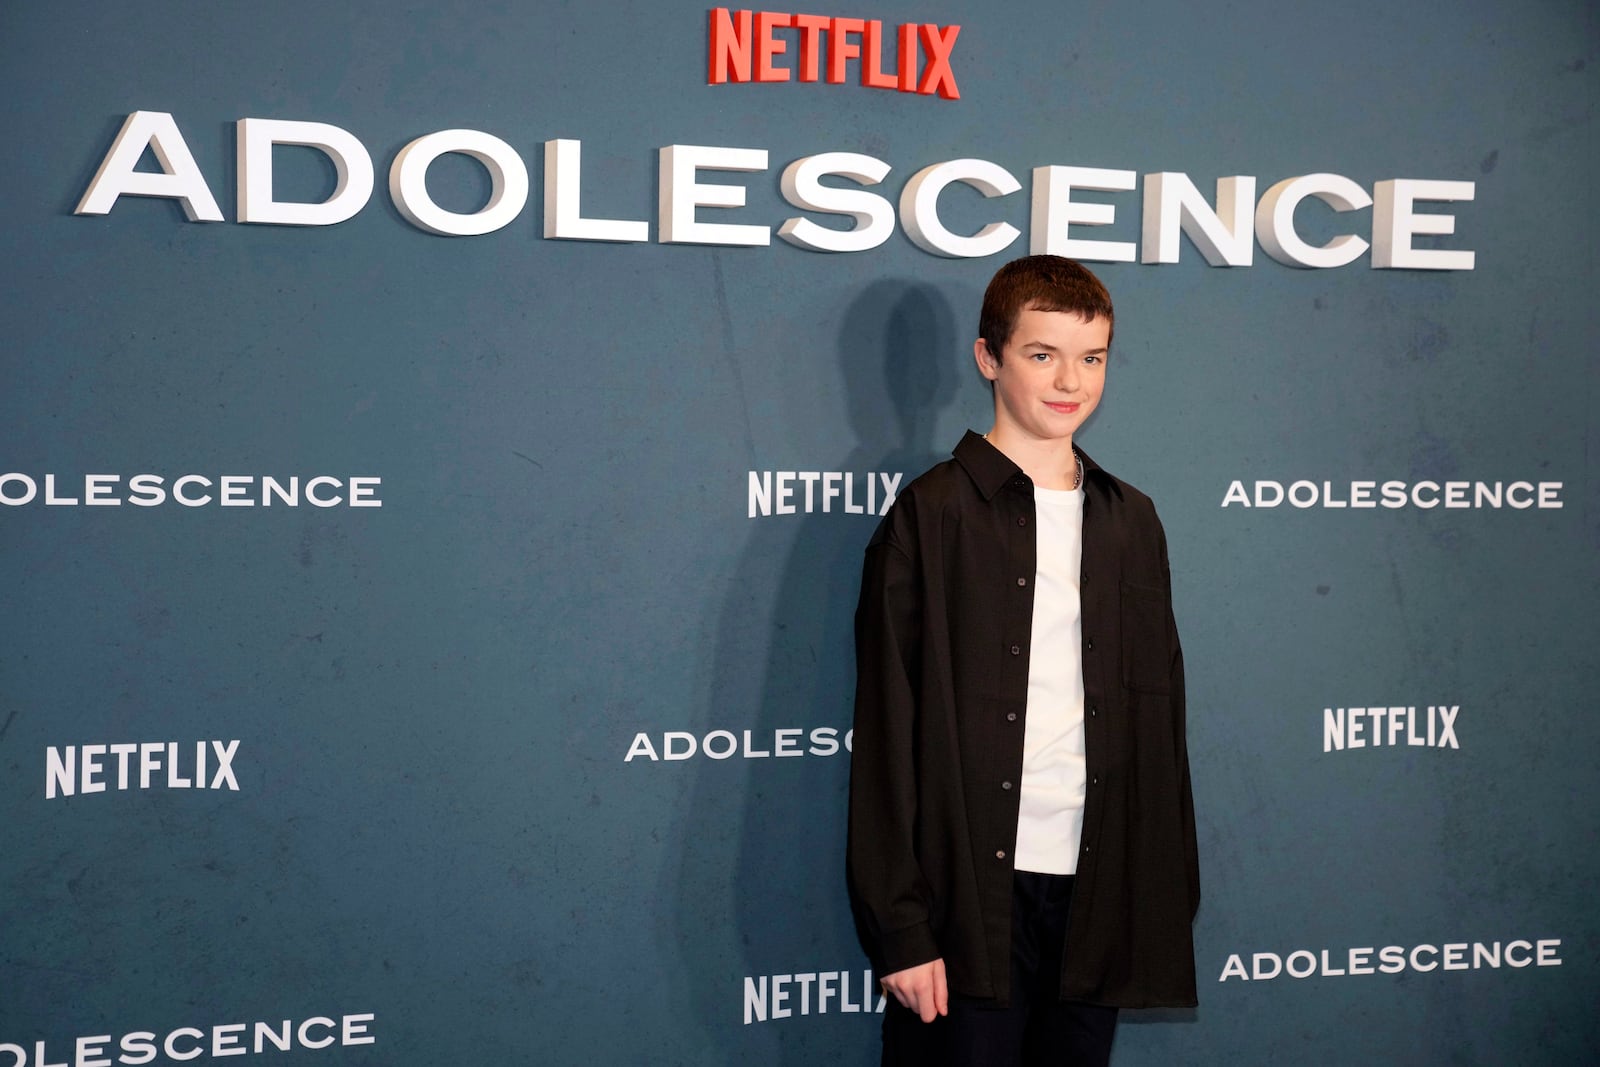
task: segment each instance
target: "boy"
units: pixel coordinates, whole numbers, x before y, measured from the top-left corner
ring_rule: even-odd
[[[1172,609],[1164,533],[1149,498],[1104,471],[1074,446],[1074,435],[1100,402],[1114,322],[1111,298],[1097,278],[1072,259],[1034,255],[1001,267],[985,293],[973,355],[994,393],[994,426],[983,437],[969,431],[953,455],[903,490],[868,546],[856,623],[858,672],[849,813],[848,878],[863,942],[889,996],[884,1025],[884,1064],[1106,1064],[1119,1007],[1193,1006],[1196,1002],[1191,926],[1200,896],[1186,740],[1182,659]]]

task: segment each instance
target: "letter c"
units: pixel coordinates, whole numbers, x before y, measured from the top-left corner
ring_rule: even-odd
[[[928,253],[955,258],[977,258],[993,255],[1005,249],[1020,236],[1020,231],[1008,223],[993,222],[971,237],[958,236],[946,228],[938,217],[937,202],[939,195],[946,186],[955,182],[967,184],[989,198],[1016,193],[1021,187],[1016,178],[998,165],[985,160],[967,158],[934,164],[921,170],[907,183],[900,198],[899,209],[905,232],[912,242]]]
[[[1307,197],[1314,197],[1340,213],[1372,206],[1372,199],[1362,187],[1346,177],[1327,172],[1286,179],[1269,188],[1256,207],[1255,220],[1259,242],[1267,253],[1281,263],[1298,268],[1331,268],[1344,266],[1366,252],[1369,246],[1365,240],[1349,234],[1337,236],[1321,247],[1311,245],[1299,236],[1294,227],[1295,208]]]
[[[208,487],[212,484],[208,478],[198,475],[187,475],[175,480],[172,489],[173,498],[181,504],[190,507],[203,506],[210,503],[212,498],[209,494],[196,498],[191,498],[184,494],[184,487],[192,482]]]
[[[320,498],[315,491],[319,485],[330,485],[336,489],[341,488],[341,481],[337,478],[326,476],[319,476],[311,479],[305,485],[305,496],[308,502],[319,508],[333,507],[340,503],[340,498],[336,495],[330,498]]]
[[[204,1049],[203,1043],[196,1046],[186,1053],[179,1053],[174,1047],[174,1039],[182,1035],[189,1035],[203,1042],[205,1035],[202,1031],[189,1027],[183,1027],[170,1032],[165,1039],[164,1048],[167,1056],[175,1060],[191,1060],[201,1055]]]
[[[298,1035],[301,1044],[308,1048],[318,1049],[326,1047],[334,1043],[334,1038],[331,1033],[320,1041],[314,1041],[308,1037],[308,1029],[314,1025],[320,1025],[332,1030],[335,1026],[334,1020],[323,1017],[312,1017],[301,1023],[298,1029]]]

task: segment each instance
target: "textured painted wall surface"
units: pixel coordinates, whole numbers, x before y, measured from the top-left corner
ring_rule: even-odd
[[[1192,6],[1160,0],[1131,9],[897,3],[816,13],[962,26],[952,57],[960,101],[829,84],[706,85],[707,9],[691,4],[10,5],[0,16],[0,227],[7,239],[0,457],[1,486],[0,535],[6,610],[0,675],[0,1064],[72,1061],[77,1037],[156,1036],[194,1027],[154,1060],[291,1020],[289,1063],[871,1063],[877,1048],[841,882],[852,612],[869,515],[815,511],[753,517],[752,473],[849,471],[855,492],[922,471],[990,413],[969,355],[981,289],[998,263],[1028,250],[1030,169],[1049,164],[1187,173],[1210,200],[1217,177],[1340,173],[1365,188],[1394,177],[1472,181],[1474,200],[1420,208],[1455,215],[1455,233],[1417,244],[1475,251],[1474,271],[1292,270],[1256,249],[1251,267],[1212,268],[1185,239],[1178,264],[1097,263],[1120,315],[1108,395],[1081,442],[1104,466],[1154,495],[1168,530],[1186,657],[1205,896],[1197,925],[1200,1009],[1122,1027],[1118,1064],[1578,1063],[1595,1050],[1597,812],[1595,383],[1597,15],[1585,2]],[[778,189],[788,162],[824,150],[883,159],[890,202],[924,165],[975,156],[1010,170],[1023,191],[991,201],[956,185],[939,202],[957,234],[1005,220],[1024,236],[992,259],[942,259],[896,233],[878,249],[849,254],[658,243],[657,150],[671,143],[768,149],[765,171],[701,175],[746,189],[747,206],[699,217],[772,227],[797,214]],[[329,122],[359,137],[378,170],[364,211],[333,228],[237,225],[234,122],[243,117]],[[388,197],[389,164],[416,136],[453,127],[493,132],[526,159],[534,193],[516,222],[487,236],[447,239],[412,227]],[[133,110],[171,112],[228,222],[191,224],[172,200],[125,197],[99,218],[72,214],[124,119]],[[55,505],[101,474],[120,500],[140,474],[222,478],[371,477],[382,507]],[[584,214],[648,222],[648,243],[543,240],[543,142],[582,140]],[[1554,483],[1555,507],[1329,507],[1354,481]],[[276,151],[277,197],[316,202],[334,191],[334,169],[310,148]],[[440,205],[473,212],[490,189],[481,167],[451,155],[429,172]],[[1316,507],[1224,505],[1233,482],[1315,485]],[[1340,215],[1311,201],[1296,216],[1308,240],[1371,233],[1371,208]],[[1140,242],[1141,192],[1078,194],[1116,207],[1116,222],[1082,236]],[[1350,949],[1404,948],[1400,972],[1350,975]],[[1356,730],[1348,708],[1416,708]],[[73,796],[50,765],[73,747]],[[816,972],[844,972],[825,1002]]]

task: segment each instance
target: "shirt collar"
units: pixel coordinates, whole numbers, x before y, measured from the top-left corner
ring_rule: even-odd
[[[952,453],[965,470],[985,500],[990,500],[1013,478],[1026,476],[1017,465],[983,436],[969,429]],[[1103,474],[1102,470],[1088,454],[1073,446],[1084,466],[1084,482]]]

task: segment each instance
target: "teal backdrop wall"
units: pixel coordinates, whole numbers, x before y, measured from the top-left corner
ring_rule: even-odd
[[[1474,252],[1473,270],[1288,267],[1254,241],[1250,265],[1212,267],[1187,235],[1175,263],[1093,262],[1119,307],[1107,399],[1080,441],[1101,464],[1153,495],[1166,523],[1186,662],[1204,894],[1197,926],[1198,1010],[1124,1017],[1117,1064],[1578,1064],[1597,1058],[1597,610],[1595,80],[1600,21],[1588,0],[1087,5],[894,2],[811,10],[887,24],[960,25],[950,60],[959,100],[844,83],[707,84],[709,8],[697,4],[61,3],[0,9],[0,227],[5,244],[0,516],[5,612],[0,675],[0,1067],[253,1058],[293,1064],[864,1064],[876,1062],[878,1015],[844,896],[842,857],[855,593],[874,506],[989,419],[989,397],[969,362],[979,295],[996,266],[1028,251],[1040,166],[1134,171],[1135,188],[1073,193],[1116,214],[1071,236],[1148,245],[1150,175],[1179,171],[1215,206],[1217,178],[1343,175],[1370,196],[1391,179],[1471,183],[1471,200],[1417,202],[1416,212],[1455,220],[1414,247]],[[783,169],[816,152],[854,152],[886,162],[885,204],[931,163],[983,159],[1014,175],[1020,190],[990,199],[959,183],[938,197],[939,219],[958,236],[1004,221],[1022,232],[1004,251],[977,259],[930,254],[897,218],[886,242],[856,253],[662,242],[658,171],[671,144],[767,150],[765,167],[697,179],[744,189],[744,206],[698,208],[701,222],[853,224],[785,201]],[[329,124],[360,140],[377,175],[364,209],[334,226],[240,224],[236,122],[246,117]],[[440,237],[408,222],[388,189],[391,165],[416,137],[453,128],[493,133],[526,161],[532,194],[511,224],[482,236]],[[131,113],[169,114],[226,221],[192,222],[173,198],[123,195],[102,215],[75,211]],[[545,239],[546,141],[580,140],[583,215],[646,223],[642,243]],[[330,156],[285,144],[272,153],[276,200],[317,204],[339,187]],[[487,169],[457,152],[429,168],[426,188],[445,210],[471,215],[494,193]],[[1374,207],[1338,212],[1313,198],[1293,216],[1308,243],[1383,229]]]

